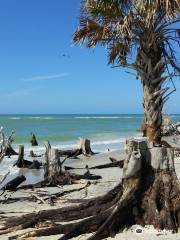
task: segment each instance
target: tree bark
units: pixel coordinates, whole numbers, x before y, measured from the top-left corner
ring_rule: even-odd
[[[162,114],[162,106],[163,108],[162,101],[162,97],[159,93],[156,97],[155,94],[159,88],[145,85],[144,88],[144,110],[146,118],[146,135],[148,139],[148,141],[153,143],[153,145],[158,146],[162,145],[161,144],[161,138]]]
[[[163,47],[162,40],[163,36],[157,36],[158,34],[151,29],[147,29],[148,33],[145,31],[141,38],[140,47],[138,50],[136,61],[136,66],[135,68],[142,81],[144,94],[143,104],[144,112],[144,124],[146,131],[145,133],[149,142],[153,143],[154,146],[161,146],[161,136],[162,114],[162,110],[163,106],[167,99],[165,95],[168,89],[167,87],[163,89],[162,85],[167,78],[163,75],[165,72],[165,64],[163,61]]]
[[[79,140],[79,144],[78,149],[82,150],[82,154],[86,156],[89,156],[94,154],[92,150],[91,151],[90,140],[88,139],[80,138]]]

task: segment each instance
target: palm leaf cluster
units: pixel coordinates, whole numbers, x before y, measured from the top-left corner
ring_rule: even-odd
[[[174,49],[175,45],[179,47],[180,43],[180,30],[177,23],[180,23],[180,0],[158,0],[154,1],[148,0],[136,0],[132,1],[128,0],[82,0],[81,11],[80,26],[74,34],[73,41],[76,43],[85,43],[88,48],[94,47],[98,44],[108,48],[108,60],[109,64],[116,64],[122,66],[129,66],[137,70],[138,60],[131,56],[138,56],[138,51],[142,46],[151,49],[152,45],[162,48],[164,62],[170,71],[169,76],[173,75],[172,71],[180,72],[179,64]]]

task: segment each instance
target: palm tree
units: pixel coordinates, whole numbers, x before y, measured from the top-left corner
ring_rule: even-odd
[[[82,2],[80,22],[80,28],[74,34],[73,39],[75,43],[85,43],[88,48],[94,47],[99,44],[107,48],[108,52],[108,63],[113,65],[131,68],[136,71],[137,76],[142,82],[144,93],[144,100],[143,102],[147,139],[155,145],[161,145],[162,109],[170,94],[168,92],[169,88],[164,87],[165,82],[169,80],[180,71],[177,63],[174,46],[180,43],[179,35],[179,31],[173,24],[180,20],[180,0],[151,1],[147,0],[136,0],[132,1],[128,0],[87,0]]]
[[[39,236],[46,236],[54,234],[64,234],[59,240],[67,240],[82,234],[87,233],[95,232],[88,240],[98,240],[113,236],[119,231],[126,227],[136,224],[147,225],[153,225],[157,228],[162,229],[169,229],[177,231],[180,226],[180,188],[175,171],[173,157],[173,149],[162,147],[161,142],[162,109],[171,92],[168,92],[169,88],[165,87],[165,82],[169,80],[173,81],[173,77],[179,74],[180,71],[176,57],[175,46],[180,44],[180,31],[175,24],[180,22],[180,0],[90,0],[83,0],[81,7],[80,27],[74,34],[73,39],[75,43],[84,43],[89,47],[93,47],[99,44],[107,48],[108,52],[108,63],[117,66],[121,66],[130,68],[136,71],[137,77],[141,79],[144,92],[144,112],[147,132],[148,142],[154,144],[147,144],[145,141],[139,142],[132,140],[127,141],[127,155],[124,163],[123,172],[123,178],[121,183],[105,195],[88,200],[77,206],[46,210],[21,216],[14,219],[10,218],[1,224],[0,234],[35,226],[40,221],[39,229],[20,235],[25,238]],[[43,221],[65,222],[82,219],[83,220],[74,223],[64,224],[52,224],[44,229]]]

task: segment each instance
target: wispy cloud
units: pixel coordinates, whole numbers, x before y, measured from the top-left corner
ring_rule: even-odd
[[[47,75],[36,76],[29,78],[24,79],[22,80],[26,82],[37,81],[49,80],[60,79],[71,75],[71,73],[66,72],[64,73],[55,74]]]
[[[1,93],[0,95],[0,99],[3,98],[3,99],[6,98],[4,99],[9,98],[7,99],[12,98],[26,96],[32,95],[31,94],[35,91],[43,88],[41,87],[37,87],[35,88],[28,88],[20,89],[5,93]]]

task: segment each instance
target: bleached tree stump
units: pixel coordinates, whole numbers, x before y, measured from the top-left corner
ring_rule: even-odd
[[[64,171],[63,172],[62,165],[59,155],[59,150],[57,149],[52,149],[48,141],[45,144],[46,148],[45,159],[44,177],[46,182],[47,181],[50,184],[56,184],[60,185],[69,184],[71,183],[71,178],[68,172]]]
[[[0,140],[1,138],[0,142],[1,146],[0,147],[0,162],[2,161],[5,156],[11,157],[9,156],[14,155],[18,155],[14,150],[11,145],[13,141],[13,139],[14,131],[11,132],[10,136],[6,137],[8,138],[6,139],[3,132],[3,127],[1,127],[0,130]]]
[[[81,150],[83,155],[88,156],[93,155],[93,151],[91,149],[90,141],[89,139],[79,138],[78,147],[79,150]]]

